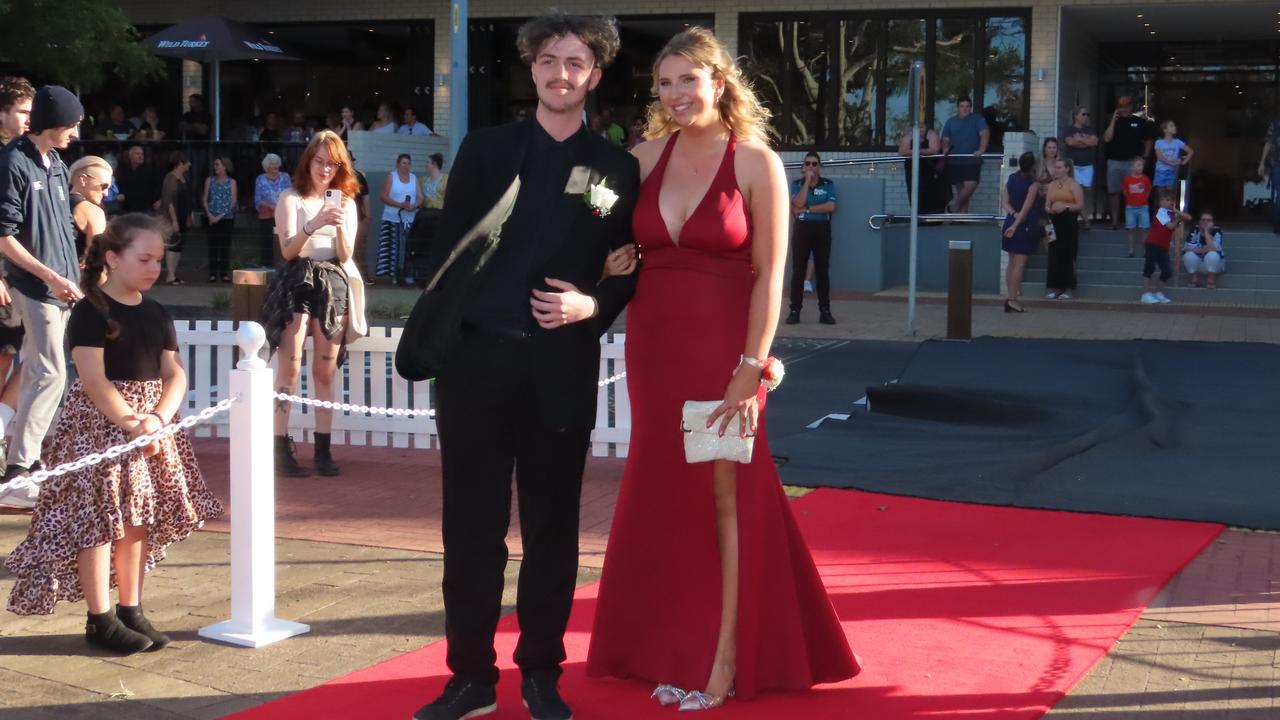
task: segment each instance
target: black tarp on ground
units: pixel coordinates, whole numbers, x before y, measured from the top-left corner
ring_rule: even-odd
[[[786,484],[847,487],[931,498],[1030,507],[1222,522],[1243,527],[1280,529],[1280,476],[1275,459],[1280,451],[1280,346],[1242,343],[1064,341],[983,338],[970,343],[927,342],[921,345],[896,384],[868,389],[870,412],[859,410],[846,422],[828,421],[820,428],[775,439],[771,444]]]

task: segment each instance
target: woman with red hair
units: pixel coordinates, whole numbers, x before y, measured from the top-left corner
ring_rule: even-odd
[[[292,187],[280,194],[275,213],[277,236],[285,263],[273,279],[263,310],[269,347],[280,352],[276,373],[276,391],[294,393],[300,376],[303,343],[309,334],[313,340],[313,353],[310,359],[314,399],[334,401],[336,370],[345,357],[345,343],[367,333],[364,312],[363,283],[353,257],[358,221],[355,199],[359,191],[354,169],[344,143],[336,133],[327,130],[316,133],[303,153],[294,172]],[[311,473],[297,462],[288,430],[290,403],[277,401],[274,421],[276,470],[286,476],[305,476]],[[322,476],[341,474],[330,453],[332,410],[315,409],[314,455],[315,471]]]

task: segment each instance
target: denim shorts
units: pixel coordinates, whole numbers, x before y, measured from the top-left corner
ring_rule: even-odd
[[[1151,227],[1150,222],[1150,210],[1146,207],[1125,207],[1125,229],[1148,229]]]

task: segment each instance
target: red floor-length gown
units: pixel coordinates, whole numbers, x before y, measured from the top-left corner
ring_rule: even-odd
[[[631,446],[608,543],[588,661],[588,674],[636,678],[702,690],[712,669],[721,613],[721,570],[712,484],[713,463],[686,464],[680,422],[683,402],[721,399],[745,345],[750,297],[754,279],[751,257],[752,224],[734,173],[735,142],[731,139],[710,189],[673,240],[659,211],[659,192],[677,133],[642,186],[633,220],[634,236],[644,255],[636,293],[628,308],[626,345],[627,379],[632,406]],[[763,408],[752,464],[736,466],[739,549],[739,613],[737,629],[736,692],[742,700],[768,689],[803,689],[852,677],[859,669],[795,521],[772,462],[764,428]]]

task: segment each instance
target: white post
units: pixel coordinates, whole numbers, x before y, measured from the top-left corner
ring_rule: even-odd
[[[236,368],[230,372],[229,385],[231,396],[240,398],[230,408],[231,540],[231,592],[232,616],[230,620],[200,628],[199,635],[204,638],[250,647],[261,647],[309,631],[308,625],[275,618],[274,494],[272,372],[258,354],[265,343],[265,332],[258,323],[242,322],[236,335],[242,356]]]

